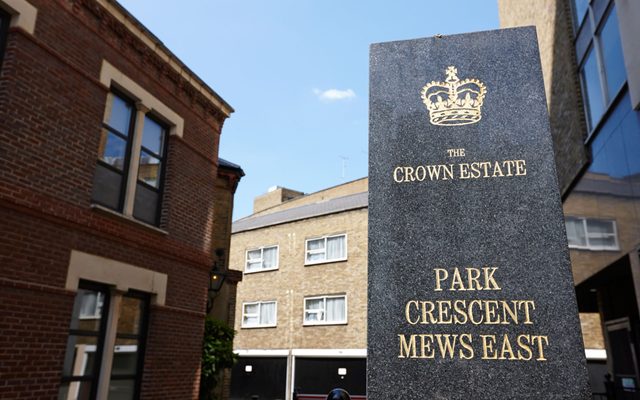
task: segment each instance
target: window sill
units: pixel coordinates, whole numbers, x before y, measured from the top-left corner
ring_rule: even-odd
[[[277,325],[256,325],[254,326],[241,326],[241,329],[253,329],[270,328],[277,328]]]
[[[568,246],[570,251],[571,250],[585,251],[596,252],[620,252],[620,248],[594,248],[586,247]]]
[[[309,322],[303,323],[303,327],[323,326],[333,326],[348,325],[348,321],[343,321],[345,322],[329,322],[311,323],[307,323]]]
[[[98,204],[91,204],[91,209],[104,214],[115,217],[126,222],[132,223],[139,226],[163,235],[168,235],[168,232],[155,226],[149,224],[141,221],[134,218],[120,213]]]
[[[343,258],[339,259],[325,260],[313,262],[305,262],[304,266],[311,266],[315,265],[324,264],[334,263],[345,262],[349,260],[346,258]]]
[[[257,273],[266,272],[275,271],[279,269],[279,267],[275,267],[275,268],[262,269],[251,271],[246,271],[245,269],[244,273],[245,275],[248,274],[253,274]]]

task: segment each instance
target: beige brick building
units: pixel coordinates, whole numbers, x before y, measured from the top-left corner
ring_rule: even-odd
[[[300,192],[278,187],[255,199],[254,214],[233,224],[229,268],[245,271],[237,293],[234,348],[241,357],[232,374],[231,399],[249,398],[255,394],[263,398],[292,398],[294,391],[300,400],[309,395],[325,395],[335,387],[343,387],[357,398],[365,395],[365,375],[367,298],[367,178],[358,180],[307,195]]]

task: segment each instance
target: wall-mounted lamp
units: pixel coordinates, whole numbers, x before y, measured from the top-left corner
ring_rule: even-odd
[[[221,289],[225,279],[227,275],[224,270],[224,249],[218,248],[215,253],[218,259],[219,260],[214,261],[211,269],[209,275],[209,282],[207,304],[207,313],[210,312],[213,305],[213,298]],[[223,266],[223,268],[219,268],[219,265]]]

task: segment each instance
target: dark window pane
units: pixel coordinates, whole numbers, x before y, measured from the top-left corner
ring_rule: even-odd
[[[626,80],[626,73],[621,45],[617,15],[614,7],[609,14],[600,34],[600,39],[607,83],[608,97],[610,103],[622,85]]]
[[[586,100],[589,115],[590,129],[593,129],[595,125],[601,117],[604,110],[604,104],[600,78],[595,53],[592,49],[587,56],[586,60],[582,69],[581,74]]]
[[[92,199],[98,203],[113,209],[118,210],[120,206],[121,189],[122,181],[122,175],[117,172],[113,171],[102,165],[98,164],[95,172]]]
[[[125,334],[136,334],[140,333],[142,313],[143,314],[144,301],[139,298],[125,296],[122,300],[120,308],[120,314],[118,322],[117,331],[118,334],[124,333]]]
[[[111,374],[114,375],[136,375],[137,369],[138,349],[137,340],[131,339],[124,339],[118,338],[116,340],[116,344],[114,348],[114,355]]]
[[[144,147],[157,155],[161,155],[162,153],[164,134],[164,130],[162,126],[149,117],[145,117],[143,132],[142,145]]]
[[[153,225],[157,224],[156,218],[159,199],[159,194],[154,190],[149,189],[142,184],[137,183],[136,189],[133,216],[138,219]]]
[[[134,398],[135,388],[135,380],[130,379],[128,380],[113,380],[113,378],[110,382],[109,389],[108,400],[130,400]]]
[[[120,170],[123,170],[126,151],[127,144],[125,140],[105,129],[102,131],[99,149],[99,158],[106,163]]]
[[[159,159],[151,155],[145,151],[141,149],[139,166],[138,175],[138,179],[146,183],[151,186],[155,187],[159,187],[160,181],[160,170],[161,164]]]
[[[74,381],[72,382],[66,382],[61,384],[59,389],[58,400],[67,400],[71,399],[76,400],[89,400],[91,397],[92,381]]]
[[[574,5],[574,9],[576,21],[576,27],[579,27],[586,14],[588,7],[589,0],[573,0]]]
[[[85,376],[90,375],[97,369],[95,363],[96,358],[95,356],[98,342],[98,338],[94,336],[84,336],[70,335],[68,339],[63,368],[63,376]]]
[[[132,105],[116,95],[112,94],[113,101],[112,101],[109,118],[108,119],[108,125],[113,128],[120,132],[126,136],[128,136],[131,119],[132,109]]]
[[[0,9],[0,67],[1,67],[5,49],[6,45],[7,35],[11,17],[8,13],[7,14],[4,10]]]

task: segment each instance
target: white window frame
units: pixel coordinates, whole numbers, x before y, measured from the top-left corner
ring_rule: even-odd
[[[327,295],[319,296],[305,297],[303,301],[303,326],[331,325],[344,325],[348,323],[348,300],[346,294],[340,294],[338,295]],[[326,305],[327,299],[331,299],[334,298],[344,298],[344,305],[345,309],[344,313],[345,317],[343,321],[326,321]],[[323,302],[323,309],[319,310],[313,309],[314,310],[307,309],[307,301],[312,300],[317,300],[322,298]],[[307,321],[306,316],[307,312],[313,312],[315,313],[322,312],[323,318],[321,321]]]
[[[581,222],[585,235],[586,245],[584,246],[573,244],[569,244],[570,249],[586,250],[599,251],[620,251],[619,245],[617,228],[617,224],[615,220],[609,219],[593,218],[583,217],[567,216],[566,219],[577,220]],[[606,235],[609,236],[613,236],[615,244],[611,246],[591,245],[589,240],[590,236],[587,223],[589,221],[593,221],[610,222],[613,228],[613,232]]]
[[[348,259],[348,235],[345,233],[341,233],[343,234],[329,235],[320,237],[316,237],[310,238],[305,240],[305,259],[304,265],[311,265],[327,263],[345,261]],[[344,238],[344,245],[345,249],[344,253],[344,257],[340,258],[331,259],[327,259],[326,250],[327,252],[327,239],[341,237],[342,235]],[[324,248],[315,250],[309,250],[308,246],[310,241],[322,240],[320,239],[324,239]],[[323,260],[311,261],[308,260],[308,254],[319,254],[324,253],[325,257]]]
[[[242,313],[241,328],[246,329],[264,328],[271,327],[276,327],[278,318],[278,305],[276,300],[270,300],[266,301],[242,302]],[[274,303],[275,307],[274,320],[274,324],[260,324],[260,318],[262,309],[262,305],[268,303]],[[255,305],[258,304],[258,312],[256,315],[258,318],[258,324],[245,324],[245,316],[248,315],[245,311],[246,306],[251,305]]]
[[[245,274],[256,273],[260,272],[271,271],[279,269],[279,245],[269,245],[267,246],[263,246],[255,248],[247,249],[245,253],[245,265],[244,272]],[[260,268],[253,270],[248,270],[249,260],[249,252],[260,250],[261,254],[260,261],[262,267],[263,265],[263,255],[265,249],[270,249],[275,247],[276,251],[276,259],[275,266],[268,268]]]

